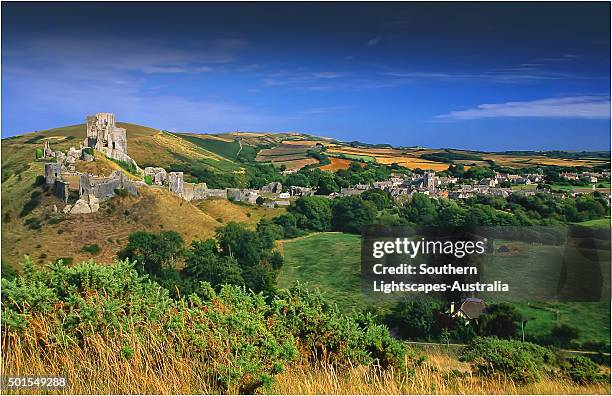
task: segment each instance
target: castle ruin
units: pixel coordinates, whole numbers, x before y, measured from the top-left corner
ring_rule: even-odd
[[[44,173],[45,182],[66,205],[63,209],[63,213],[78,214],[94,213],[99,210],[100,203],[115,196],[120,189],[132,195],[138,195],[138,187],[149,185],[153,188],[163,188],[187,201],[214,198],[228,199],[255,204],[260,193],[276,195],[282,193],[282,185],[277,182],[270,183],[259,190],[231,188],[221,189],[209,189],[206,183],[192,183],[184,181],[184,173],[179,171],[168,172],[162,167],[146,167],[142,170],[127,152],[127,140],[126,129],[117,127],[114,113],[98,113],[87,117],[87,134],[79,150],[72,147],[66,152],[52,151],[48,140],[43,143],[43,158],[53,161],[45,164]],[[77,172],[75,166],[78,161],[94,161],[93,149],[95,149],[111,159],[128,163],[134,165],[141,181],[130,180],[124,171],[117,170],[108,176],[83,173]],[[75,202],[76,196],[80,197]]]
[[[128,155],[126,129],[116,127],[115,115],[111,113],[95,113],[97,114],[87,116],[87,136],[84,141],[84,146],[93,148],[103,153],[108,157],[117,160],[136,164]]]

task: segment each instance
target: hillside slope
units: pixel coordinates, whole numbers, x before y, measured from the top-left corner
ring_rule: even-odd
[[[116,197],[102,203],[97,213],[84,215],[64,215],[61,211],[63,203],[49,192],[43,192],[43,188],[35,185],[36,177],[43,173],[43,162],[32,162],[26,170],[9,178],[2,185],[2,264],[16,265],[20,263],[23,255],[27,254],[40,263],[52,261],[61,257],[71,257],[77,262],[93,256],[81,249],[86,245],[98,245],[100,250],[95,259],[102,262],[110,262],[119,250],[124,247],[130,233],[139,230],[152,231],[175,230],[189,243],[192,239],[203,239],[213,235],[215,227],[222,225],[204,211],[161,188],[140,187],[138,197]],[[85,165],[102,170],[113,170],[117,165],[98,155],[96,161]],[[39,202],[31,212],[24,214],[24,209],[32,194],[40,194]],[[54,212],[54,206],[58,209],[58,213]]]

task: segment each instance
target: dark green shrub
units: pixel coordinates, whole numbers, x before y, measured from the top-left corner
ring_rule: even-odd
[[[84,147],[86,148],[83,148],[82,152],[86,154],[94,156],[94,152],[93,148],[89,147]]]
[[[598,365],[589,358],[582,356],[569,357],[562,367],[564,374],[577,383],[583,384],[587,384],[599,382],[605,380],[606,376],[601,373]]]
[[[61,261],[64,265],[68,265],[72,264],[73,260],[73,257],[59,257],[55,262],[57,263]]]
[[[550,336],[550,341],[553,345],[561,347],[568,347],[573,343],[571,342],[575,340],[579,337],[580,333],[579,329],[573,326],[566,324],[559,324],[554,327],[551,331]]]
[[[81,249],[82,252],[84,252],[88,253],[92,255],[96,255],[100,253],[101,251],[101,249],[99,245],[95,244],[87,244],[89,245],[84,245]]]
[[[148,175],[144,176],[144,182],[148,185],[153,185],[153,180],[152,176]]]
[[[503,375],[518,383],[524,383],[537,382],[551,365],[556,361],[554,354],[549,349],[535,344],[513,340],[502,340],[495,337],[477,337],[462,353],[460,360],[471,362],[473,369],[482,375],[488,376]]]
[[[36,230],[40,229],[42,226],[39,218],[35,217],[33,217],[26,219],[26,221],[24,223],[29,229]]]

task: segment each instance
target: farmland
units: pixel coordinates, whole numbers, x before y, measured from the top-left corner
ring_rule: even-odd
[[[287,169],[300,169],[305,166],[318,163],[316,159],[308,156],[308,151],[316,149],[315,145],[293,142],[291,144],[283,143],[273,148],[260,150],[257,155],[256,160],[258,162],[269,162],[278,167],[285,165]]]

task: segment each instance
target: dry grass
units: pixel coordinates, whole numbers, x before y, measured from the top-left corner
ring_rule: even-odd
[[[68,379],[68,386],[62,390],[48,391],[44,393],[81,394],[203,394],[218,393],[220,390],[211,387],[212,380],[207,375],[209,362],[198,353],[193,353],[185,339],[160,335],[161,329],[154,326],[144,328],[139,336],[132,330],[114,334],[87,336],[81,345],[70,344],[65,347],[48,343],[43,349],[36,338],[42,342],[51,330],[43,320],[39,320],[36,327],[38,333],[31,337],[21,337],[12,332],[3,331],[1,369],[4,375],[22,376],[31,375],[65,375]],[[468,367],[451,356],[433,352],[425,363],[412,374],[373,367],[358,366],[347,370],[339,370],[332,366],[295,365],[279,375],[267,393],[276,394],[529,394],[610,394],[610,384],[580,386],[562,379],[545,379],[538,383],[527,385],[519,385],[503,378],[485,378],[471,374]],[[43,393],[39,391],[30,389],[22,392],[10,391],[5,393]],[[120,352],[127,348],[133,352],[132,357]],[[227,389],[226,393],[236,393],[236,389]],[[451,374],[452,368],[462,375]]]
[[[128,133],[128,154],[140,164],[154,164],[158,166],[166,167],[177,162],[177,156],[187,157],[195,161],[205,159],[217,161],[228,161],[228,160],[216,154],[206,150],[186,140],[172,134],[162,132],[158,132],[152,135],[132,136]]]
[[[445,171],[450,164],[426,160],[419,157],[419,155],[424,154],[426,151],[411,152],[407,150],[391,149],[382,148],[378,149],[343,147],[337,147],[327,150],[331,153],[338,154],[345,154],[372,157],[377,163],[386,164],[391,164],[396,163],[407,168],[412,169],[420,168],[426,170]]]
[[[258,222],[263,218],[271,218],[276,217],[286,212],[285,208],[268,208],[260,206],[249,206],[237,203],[234,203],[224,199],[209,199],[193,202],[201,211],[217,221],[221,220],[224,224],[231,221],[244,223],[251,227],[255,227]]]
[[[31,338],[18,336],[14,333],[3,332],[2,345],[2,373],[16,376],[35,375],[63,375],[68,379],[68,386],[61,390],[41,392],[31,389],[20,392],[4,392],[25,394],[38,393],[89,394],[196,394],[219,393],[209,387],[210,379],[206,376],[208,362],[190,353],[185,341],[159,336],[160,328],[147,328],[138,335],[132,331],[109,336],[96,335],[85,338],[82,346],[72,345],[65,347],[49,344],[44,349]],[[119,352],[127,346],[133,350],[133,358],[127,358]],[[40,332],[50,331],[41,319],[39,327]]]
[[[131,232],[138,231],[160,232],[166,230],[177,231],[188,244],[194,239],[203,239],[212,236],[215,228],[221,224],[191,204],[163,189],[150,187],[139,189],[140,197],[114,198],[101,204],[99,212],[85,215],[72,215],[54,214],[51,209],[55,204],[61,212],[63,205],[55,197],[45,196],[38,207],[32,214],[42,220],[43,225],[41,229],[36,231],[31,230],[23,224],[23,219],[14,215],[10,222],[2,222],[2,261],[16,265],[20,264],[25,253],[30,255],[33,260],[41,263],[53,261],[61,257],[74,257],[74,263],[92,258],[89,254],[81,251],[84,244],[98,244],[102,251],[94,258],[101,262],[111,262],[116,253],[124,247]],[[47,223],[46,218],[56,218],[64,220],[56,224]],[[13,213],[18,213],[16,208]]]
[[[129,179],[136,180],[142,180],[142,178],[128,172],[119,165],[106,157],[105,155],[97,151],[94,151],[94,156],[95,160],[91,162],[78,161],[75,167],[76,171],[83,173],[87,173],[100,176],[109,176],[114,171],[118,170],[124,172]],[[64,177],[65,179],[69,179],[68,177]]]
[[[287,371],[279,376],[271,393],[278,394],[358,394],[362,395],[407,394],[549,394],[610,394],[610,385],[596,385],[580,386],[566,380],[558,380],[546,379],[536,384],[520,385],[502,378],[485,378],[467,373],[464,377],[453,377],[447,369],[440,370],[434,365],[426,365],[422,368],[418,368],[412,378],[402,381],[398,380],[396,374],[392,369],[384,371],[376,368],[357,367],[344,372],[339,372],[332,367],[301,367]]]

